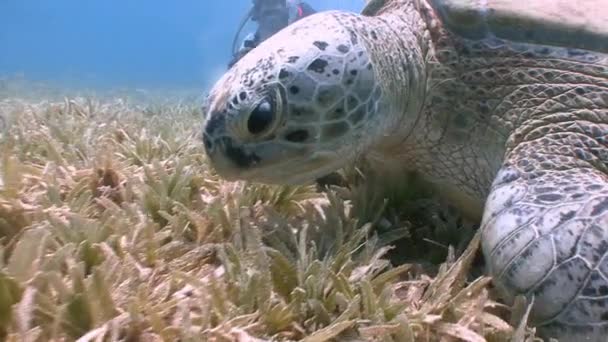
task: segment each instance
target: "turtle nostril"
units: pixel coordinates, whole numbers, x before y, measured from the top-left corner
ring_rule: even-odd
[[[259,134],[266,130],[272,123],[274,118],[274,114],[272,106],[269,101],[264,100],[252,111],[249,117],[247,124],[248,129],[250,133],[255,134]]]

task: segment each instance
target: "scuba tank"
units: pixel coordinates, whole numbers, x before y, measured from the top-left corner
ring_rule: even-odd
[[[238,37],[239,37],[241,32],[245,25],[252,17],[255,7],[252,7],[245,15],[241,20],[236,33],[233,40],[232,47],[232,55],[235,56],[238,52],[238,46],[237,48],[238,41]]]

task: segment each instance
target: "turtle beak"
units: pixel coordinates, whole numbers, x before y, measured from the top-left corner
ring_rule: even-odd
[[[249,152],[242,146],[229,137],[222,137],[214,140],[207,134],[203,134],[203,139],[206,153],[213,167],[219,175],[227,180],[232,181],[243,178],[244,173],[256,165],[260,160],[259,156],[253,152]]]
[[[236,169],[234,163],[226,157],[225,151],[225,145],[223,145],[218,141],[214,140],[208,135],[204,133],[203,136],[203,140],[205,151],[211,165],[219,176],[229,181],[234,181],[238,179]]]
[[[207,119],[203,128],[202,140],[204,145],[205,152],[212,166],[220,176],[234,180],[236,176],[235,170],[237,166],[227,158],[225,151],[227,146],[233,146],[234,144],[230,141],[223,141],[229,138],[220,139],[219,137],[223,136],[225,132],[225,115],[216,111],[210,111],[207,115]]]

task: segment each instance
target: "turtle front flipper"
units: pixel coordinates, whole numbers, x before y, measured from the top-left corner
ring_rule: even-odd
[[[528,299],[535,298],[530,321],[544,338],[557,336],[560,341],[605,341],[608,330],[608,179],[606,173],[608,150],[604,138],[608,130],[608,125],[587,123],[585,127],[578,125],[577,129],[589,133],[584,135],[577,132],[550,134],[520,144],[509,153],[493,184],[486,203],[482,223],[482,249],[495,283],[509,299],[523,293]]]

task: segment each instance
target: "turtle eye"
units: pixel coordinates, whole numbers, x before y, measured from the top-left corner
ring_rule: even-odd
[[[274,113],[272,104],[267,100],[262,100],[251,113],[248,119],[247,126],[250,133],[255,134],[259,134],[263,132],[270,127],[273,121],[274,117]]]

